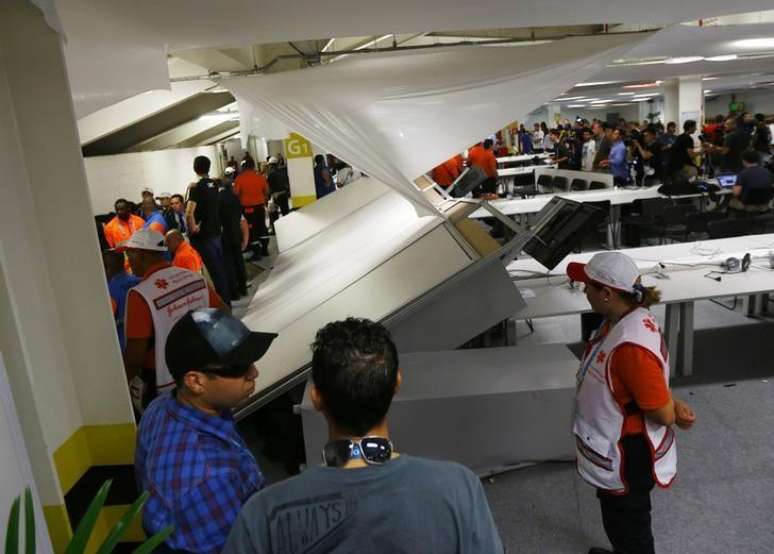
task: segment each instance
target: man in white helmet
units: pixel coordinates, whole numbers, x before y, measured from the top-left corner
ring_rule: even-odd
[[[142,281],[128,292],[125,311],[125,330],[126,338],[125,367],[135,408],[140,415],[144,408],[158,393],[172,388],[174,384],[164,357],[164,348],[168,334],[174,324],[191,309],[210,307],[227,309],[220,297],[200,274],[173,266],[163,257],[167,250],[163,235],[146,227],[137,231],[130,238],[119,245],[118,250],[125,252],[134,275],[141,277]]]

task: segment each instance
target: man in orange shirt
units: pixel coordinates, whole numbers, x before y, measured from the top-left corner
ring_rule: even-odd
[[[122,198],[116,201],[114,207],[116,214],[114,218],[105,225],[104,230],[105,238],[111,248],[115,248],[120,243],[129,239],[133,233],[140,229],[144,226],[145,222],[142,218],[131,213],[128,201]]]
[[[173,258],[172,264],[173,266],[189,270],[197,273],[201,273],[203,265],[202,259],[194,247],[187,242],[185,238],[179,230],[173,229],[168,232],[165,237],[165,242],[168,249]]]
[[[142,281],[128,292],[126,301],[125,322],[126,347],[124,361],[133,403],[139,415],[156,394],[174,388],[174,380],[170,374],[164,354],[167,336],[176,322],[192,309],[210,307],[228,310],[227,306],[201,274],[173,266],[163,258],[166,250],[163,236],[153,230],[145,228],[138,231],[128,240],[118,246],[125,251],[134,274],[142,277]]]
[[[481,183],[479,192],[474,191],[474,196],[481,196],[481,193],[492,195],[496,193],[497,185],[497,162],[492,149],[493,141],[487,138],[483,143],[475,146],[468,151],[468,165],[472,167],[478,167],[486,174],[487,179]]]
[[[432,179],[440,186],[447,189],[459,176],[462,170],[462,157],[458,155],[447,160],[432,170],[431,175]]]
[[[269,187],[266,178],[256,170],[253,158],[248,158],[243,162],[244,168],[234,182],[233,191],[239,198],[243,213],[248,223],[250,231],[250,242],[255,258],[268,255],[268,231],[265,220],[265,209],[268,198]]]

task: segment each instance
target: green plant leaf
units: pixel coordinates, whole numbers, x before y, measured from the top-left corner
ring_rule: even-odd
[[[155,550],[155,548],[162,544],[174,531],[174,526],[171,525],[146,540],[143,544],[133,551],[133,554],[149,554]]]
[[[149,496],[147,491],[140,496],[124,514],[121,518],[113,527],[105,540],[98,550],[96,554],[110,554],[118,543],[132,521],[137,515]]]
[[[107,480],[101,487],[89,506],[85,514],[81,520],[72,539],[65,550],[65,554],[84,554],[87,544],[95,526],[97,518],[104,504],[112,484],[112,480]]]
[[[18,554],[19,522],[21,496],[17,496],[12,504],[8,519],[6,534],[5,550],[5,554]]]
[[[34,505],[31,490],[28,486],[25,490],[25,548],[26,554],[36,554],[36,545],[35,522]]]

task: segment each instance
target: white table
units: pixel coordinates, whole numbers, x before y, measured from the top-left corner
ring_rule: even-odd
[[[498,169],[498,178],[506,177],[510,177],[523,174],[533,173],[537,167],[546,168],[554,168],[557,166],[554,164],[549,164],[545,165],[534,165],[522,167],[508,168],[502,169]]]
[[[520,162],[533,160],[535,158],[542,159],[546,159],[551,155],[547,153],[539,153],[537,154],[529,154],[517,155],[501,157],[496,158],[497,164],[503,164]]]
[[[768,253],[774,250],[774,233],[733,238],[629,249],[624,252],[633,258],[643,273],[643,285],[658,286],[667,309],[665,333],[668,345],[673,349],[673,371],[679,368],[684,375],[692,375],[693,333],[693,302],[700,300],[731,296],[756,296],[774,291],[774,272],[768,266]],[[581,286],[571,286],[565,272],[568,263],[574,261],[587,262],[594,253],[590,252],[566,257],[556,268],[549,272],[534,259],[517,260],[508,265],[508,269],[525,299],[526,307],[515,315],[515,319],[529,319],[591,312]],[[750,270],[744,273],[722,274],[720,282],[704,276],[712,270],[720,271],[719,263],[731,256],[741,258],[747,252],[754,257]],[[668,278],[659,278],[658,271]]]

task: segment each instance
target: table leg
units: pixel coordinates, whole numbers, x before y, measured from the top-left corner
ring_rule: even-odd
[[[505,329],[506,345],[511,346],[515,346],[517,343],[517,338],[516,319],[510,318],[505,321]]]
[[[680,375],[689,376],[693,374],[693,353],[694,331],[694,306],[693,302],[685,302],[680,305],[680,323],[681,325],[679,339],[680,343],[679,354],[679,363]]]
[[[679,339],[680,308],[680,304],[666,304],[664,337],[670,352],[671,365],[670,370],[671,377],[676,375],[676,369],[680,362],[678,337]]]

